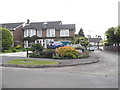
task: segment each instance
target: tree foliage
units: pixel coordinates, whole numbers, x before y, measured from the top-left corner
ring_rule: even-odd
[[[119,45],[120,41],[120,27],[112,27],[108,29],[105,34],[106,34],[107,39],[107,43],[110,45],[116,44]]]
[[[80,44],[86,48],[89,43],[88,38],[84,37],[79,37],[75,39],[75,44]]]
[[[82,28],[81,28],[78,34],[80,37],[85,37],[84,33]]]
[[[13,36],[12,36],[10,31],[8,29],[4,28],[0,28],[0,32],[2,35],[2,49],[5,50],[10,49],[13,43]]]

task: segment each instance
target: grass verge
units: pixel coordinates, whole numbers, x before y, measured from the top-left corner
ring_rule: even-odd
[[[15,59],[17,60],[8,61],[7,64],[11,64],[24,65],[44,65],[55,64],[59,64],[59,62],[53,61],[42,60],[38,60],[26,59]]]

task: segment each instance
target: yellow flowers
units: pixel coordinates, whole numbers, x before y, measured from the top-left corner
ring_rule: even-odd
[[[77,50],[75,48],[68,46],[64,46],[66,47],[59,47],[59,48],[55,50],[56,54],[60,56],[60,57],[67,58],[77,58],[78,53],[79,54]]]

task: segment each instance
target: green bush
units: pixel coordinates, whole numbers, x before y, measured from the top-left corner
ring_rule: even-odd
[[[78,58],[85,58],[89,57],[89,53],[87,52],[83,52],[85,53],[80,53],[78,56]]]
[[[31,51],[34,53],[39,54],[44,48],[41,44],[37,43],[38,44],[32,44]]]
[[[32,53],[28,55],[30,56],[28,57],[35,58],[41,58],[41,55]]]
[[[62,59],[62,57],[58,56],[54,56],[51,58],[56,59]]]
[[[52,58],[55,53],[55,50],[53,49],[47,49],[43,51],[38,54],[39,53],[33,53],[29,55],[29,57],[36,58]]]
[[[13,41],[13,36],[12,36],[10,31],[8,29],[4,28],[0,28],[0,32],[2,32],[2,48],[3,50],[7,50],[11,48]]]
[[[23,47],[23,51],[26,51],[28,49],[24,48]]]
[[[16,51],[15,47],[12,51],[12,52],[16,52]]]
[[[21,47],[21,45],[18,45],[14,48],[16,49],[20,49]]]
[[[9,50],[5,50],[2,52],[7,53],[11,53],[13,51]]]
[[[53,58],[51,57],[55,54],[55,50],[53,49],[47,49],[45,50],[41,52],[40,51],[40,56],[43,58]]]

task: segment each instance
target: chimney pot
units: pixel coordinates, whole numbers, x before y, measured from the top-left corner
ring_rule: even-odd
[[[27,24],[30,24],[30,20],[28,18],[27,20]]]

